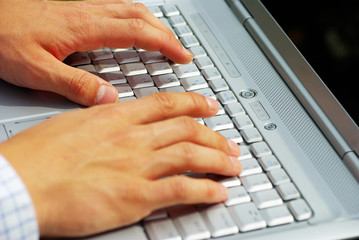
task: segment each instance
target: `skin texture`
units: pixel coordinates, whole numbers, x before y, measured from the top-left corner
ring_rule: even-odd
[[[134,223],[156,209],[178,204],[213,203],[224,201],[227,196],[226,189],[220,184],[207,179],[200,180],[177,175],[189,170],[232,176],[239,175],[241,167],[237,158],[240,152],[237,144],[228,141],[221,135],[198,123],[192,117],[208,117],[218,112],[218,104],[213,100],[194,93],[185,93],[181,94],[169,93],[167,94],[154,94],[136,101],[117,104],[104,105],[58,115],[34,127],[20,133],[4,143],[0,144],[0,152],[6,157],[19,173],[26,185],[34,202],[42,236],[81,236],[103,231]]]
[[[180,174],[189,171],[211,173],[232,176],[240,174],[241,167],[237,158],[240,153],[238,145],[227,140],[221,135],[196,122],[193,117],[212,117],[220,108],[215,101],[194,93],[164,93],[156,94],[131,102],[115,103],[119,94],[110,84],[87,72],[67,66],[61,62],[71,53],[107,47],[124,48],[135,46],[152,51],[160,51],[175,62],[186,63],[192,61],[192,55],[182,47],[169,30],[142,5],[123,0],[97,0],[61,2],[41,0],[0,0],[0,62],[5,64],[0,64],[0,78],[19,86],[55,92],[86,106],[99,105],[58,115],[18,134],[0,145],[0,151],[17,171],[28,189],[34,204],[41,236],[84,236],[110,230],[136,222],[157,209],[179,204],[212,203],[224,201],[228,191],[220,184],[207,179],[191,179]]]

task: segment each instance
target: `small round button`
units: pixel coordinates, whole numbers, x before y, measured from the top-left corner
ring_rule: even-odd
[[[240,94],[241,97],[248,99],[252,98],[256,96],[256,92],[253,90],[244,90],[246,91],[242,91]]]
[[[267,124],[263,127],[267,130],[271,131],[276,129],[277,127],[277,125],[273,123],[269,123]]]

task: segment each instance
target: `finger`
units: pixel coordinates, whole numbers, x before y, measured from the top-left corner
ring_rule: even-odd
[[[189,177],[183,176],[175,176],[171,177],[165,178],[155,181],[149,186],[152,196],[152,202],[155,208],[163,208],[179,204],[195,204],[206,203],[206,204],[222,202],[227,199],[227,190],[222,184],[206,179],[194,179]]]
[[[105,17],[110,17],[120,19],[141,19],[145,21],[152,26],[170,34],[173,33],[165,25],[162,21],[153,15],[143,4],[139,3],[134,3],[130,2],[129,4],[112,4],[92,5],[88,5],[86,10],[94,14]]]
[[[219,108],[217,101],[199,94],[191,92],[184,93],[156,93],[139,99],[135,101],[121,103],[116,106],[115,107],[122,119],[125,117],[124,112],[129,117],[128,121],[130,121],[134,124],[145,124],[185,115],[196,118],[203,117],[210,117],[217,113]],[[111,112],[115,109],[111,108]],[[136,116],[135,120],[133,116]]]
[[[112,4],[126,3],[130,3],[133,1],[129,0],[87,0],[84,2],[89,3],[95,5]]]
[[[83,44],[79,44],[80,49],[75,49],[76,51],[80,51],[99,48],[105,46],[115,48],[126,48],[135,46],[150,51],[159,51],[172,61],[183,64],[192,61],[193,55],[183,47],[181,43],[175,38],[174,34],[159,29],[141,19],[118,19],[102,17],[96,17],[92,16],[71,23],[72,31],[76,39],[80,39]]]
[[[149,177],[155,179],[165,176],[184,173],[184,172],[191,171],[203,173],[210,173],[228,176],[235,176],[240,174],[241,168],[241,162],[235,157],[231,157],[219,150],[186,142],[182,142],[160,150],[156,152],[156,154],[152,161],[148,165],[146,177]]]
[[[49,67],[47,67],[49,72],[50,80],[46,90],[54,91],[64,96],[73,101],[85,106],[91,106],[97,104],[112,103],[117,102],[118,98],[118,92],[112,85],[98,77],[90,73],[80,69],[71,67],[63,63],[52,57],[48,63]]]
[[[180,142],[190,142],[199,145],[220,150],[229,155],[238,157],[240,153],[239,145],[227,139],[224,136],[199,123],[194,119],[190,117],[179,117],[146,125],[142,127],[142,131],[145,131],[146,137],[142,139],[142,144],[153,149],[158,149],[167,147]]]

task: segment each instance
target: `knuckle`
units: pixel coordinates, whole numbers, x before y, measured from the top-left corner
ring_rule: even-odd
[[[148,13],[148,9],[145,6],[145,5],[139,2],[134,2],[136,3],[132,3],[132,5],[135,11],[138,15],[138,16],[142,16],[147,13]]]
[[[96,22],[100,23],[98,15],[97,17],[88,12],[84,11],[74,11],[76,12],[72,12],[72,14],[68,14],[67,17],[63,20],[67,21],[66,24],[69,28],[72,34],[73,34],[73,38],[79,40],[83,40],[81,41],[88,39],[91,35],[91,33],[95,31],[94,27]],[[83,47],[79,45],[78,47]]]
[[[152,94],[151,97],[154,98],[154,101],[160,111],[165,115],[170,114],[175,111],[176,105],[176,104],[174,100],[169,94],[163,94],[165,93],[158,94]]]
[[[192,158],[196,152],[194,148],[194,144],[187,142],[183,142],[185,143],[181,143],[180,148],[180,150],[183,157],[184,155],[185,160],[188,160]]]
[[[131,31],[136,34],[139,34],[144,31],[146,25],[145,21],[141,19],[136,18],[134,19],[130,19],[129,22],[129,27],[130,31]]]
[[[203,188],[202,190],[205,197],[206,195],[206,199],[212,199],[216,198],[216,197],[218,193],[218,188],[214,186],[213,182],[209,180],[204,180]]]
[[[229,152],[229,147],[230,149],[228,142],[227,138],[226,138],[221,134],[217,132],[214,132],[215,136],[215,146],[218,148],[216,149],[220,149],[226,152]]]
[[[179,43],[175,37],[174,33],[173,35],[172,32],[162,32],[161,36],[160,34],[160,39],[162,43],[169,43],[178,42],[178,45]]]
[[[206,99],[205,101],[205,96],[202,95],[197,93],[190,93],[188,94],[191,99],[191,105],[193,110],[195,111],[202,110],[205,106],[207,109],[208,105]]]
[[[69,92],[74,94],[79,97],[83,97],[89,88],[88,73],[84,71],[78,70],[72,75],[69,82],[68,83]]]
[[[173,179],[171,189],[172,189],[172,193],[176,199],[181,201],[185,200],[187,195],[188,195],[188,185],[186,180],[184,176],[174,176]]]
[[[186,135],[193,137],[197,137],[200,130],[201,125],[195,120],[193,118],[185,116],[183,116],[178,118],[178,124],[185,134]]]

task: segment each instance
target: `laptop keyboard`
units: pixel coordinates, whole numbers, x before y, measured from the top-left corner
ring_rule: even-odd
[[[241,151],[240,159],[243,170],[239,176],[233,177],[227,177],[210,174],[188,173],[186,175],[197,178],[209,178],[221,183],[228,188],[228,198],[226,202],[213,205],[179,206],[157,210],[139,223],[112,233],[119,239],[149,239],[154,240],[171,239],[189,239],[193,240],[213,238],[296,222],[308,220],[312,215],[312,211],[272,151],[263,138],[213,62],[175,5],[167,5],[150,8],[151,12],[162,20],[168,28],[172,30],[185,47],[194,54],[194,62],[184,65],[176,64],[168,60],[165,56],[158,52],[151,52],[136,48],[122,49],[103,48],[94,51],[74,53],[65,60],[67,64],[90,72],[104,79],[115,86],[119,93],[119,102],[133,100],[157,92],[181,92],[192,91],[216,99],[221,105],[220,110],[216,116],[196,120],[239,144]]]

